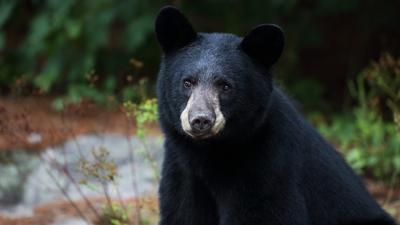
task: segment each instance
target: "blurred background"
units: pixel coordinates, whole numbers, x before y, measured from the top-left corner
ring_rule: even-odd
[[[21,1],[1,0],[0,8],[0,224],[157,224],[157,185],[159,177],[159,165],[162,160],[162,137],[157,124],[155,85],[161,53],[154,36],[153,24],[158,10],[167,4],[179,7],[189,19],[198,32],[227,32],[242,36],[253,27],[262,23],[275,23],[282,27],[286,35],[286,45],[282,57],[274,68],[276,80],[296,102],[299,109],[342,154],[350,164],[364,179],[374,197],[393,215],[400,218],[400,77],[400,0],[348,0],[344,1],[324,0],[176,0],[172,1],[136,0],[117,1],[113,0],[27,0]]]

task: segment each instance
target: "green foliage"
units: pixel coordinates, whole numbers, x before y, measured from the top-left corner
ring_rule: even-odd
[[[136,126],[136,135],[141,138],[144,138],[146,131],[146,124],[157,121],[158,117],[157,110],[157,100],[155,99],[149,99],[139,104],[135,104],[130,101],[125,102],[124,105],[125,110],[128,117],[133,118],[134,118]]]
[[[135,76],[134,81],[140,79],[139,71],[129,64],[129,59],[140,54],[140,50],[148,44],[148,37],[152,35],[153,23],[153,18],[160,5],[160,1],[118,1],[108,0],[88,1],[68,0],[62,1],[54,0],[30,1],[33,13],[28,25],[28,33],[15,49],[7,53],[4,61],[0,61],[0,86],[13,85],[15,81],[23,75],[27,77],[28,84],[40,90],[41,93],[51,93],[66,94],[66,103],[79,101],[83,97],[104,103],[109,95],[118,94],[117,86],[125,86],[130,83],[120,82],[129,74]],[[13,1],[3,1],[0,10],[0,28],[8,19],[10,24],[14,24],[10,17],[16,18],[29,6],[23,2]],[[0,32],[0,48],[3,38],[4,34]]]
[[[107,205],[103,206],[101,212],[101,216],[96,223],[96,225],[128,225],[132,224],[129,218],[129,214],[133,209],[132,205],[128,205],[125,209],[121,204],[117,203],[112,203],[111,205]]]
[[[318,125],[320,132],[326,137],[333,142],[344,155],[347,160],[350,164],[357,172],[380,179],[388,180],[392,174],[400,172],[400,140],[397,134],[395,124],[382,120],[377,113],[368,109],[356,108],[351,115],[336,115],[329,124],[323,123]]]
[[[141,141],[143,148],[142,152],[145,158],[147,163],[149,163],[152,167],[153,173],[157,183],[160,179],[160,177],[156,163],[156,161],[150,153],[149,147],[145,138],[145,137],[148,132],[148,125],[157,121],[158,119],[158,113],[157,109],[158,105],[156,99],[148,99],[139,104],[135,104],[130,101],[127,101],[123,104],[127,117],[134,120],[136,127],[136,134]]]
[[[382,89],[377,86],[371,86],[367,89],[367,78],[371,82],[377,82],[370,79],[386,79],[387,85],[393,85],[393,87],[397,84],[394,76],[390,78],[384,74],[382,70],[377,70],[377,64],[373,62],[372,67],[367,68],[364,72],[359,75],[355,81],[349,83],[349,88],[353,96],[357,100],[358,106],[352,110],[351,115],[343,115],[335,116],[329,124],[325,123],[318,124],[318,127],[322,134],[335,143],[344,154],[351,166],[358,172],[381,179],[388,180],[398,176],[400,171],[400,136],[396,129],[396,125],[391,121],[384,120],[380,114],[375,104],[378,93],[382,93]],[[389,97],[388,102],[391,101]]]
[[[376,92],[375,96],[376,100],[386,103],[387,107],[389,107],[393,114],[394,121],[395,121],[398,127],[400,133],[400,58],[396,59],[389,54],[384,54],[379,60],[378,62],[373,62],[370,67],[364,70],[364,76],[368,79],[369,83],[372,88]]]

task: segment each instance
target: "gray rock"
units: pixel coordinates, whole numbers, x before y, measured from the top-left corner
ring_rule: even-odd
[[[81,219],[77,218],[72,218],[68,219],[60,219],[55,222],[56,223],[50,224],[53,225],[90,225],[87,222]]]
[[[35,154],[25,152],[21,150],[15,150],[7,153],[7,163],[0,164],[0,203],[3,205],[11,205],[17,203],[22,200],[26,180],[30,174],[32,170],[38,166],[39,161]]]
[[[158,183],[155,174],[159,173],[162,157],[162,137],[149,137],[144,140],[147,146],[146,151],[141,140],[136,137],[129,138],[116,134],[102,134],[100,135],[84,135],[70,140],[59,146],[46,149],[40,155],[36,156],[22,152],[18,157],[19,162],[0,166],[0,214],[6,214],[10,217],[10,209],[21,207],[28,210],[39,204],[57,201],[61,199],[65,200],[65,195],[74,200],[82,199],[82,194],[87,197],[95,197],[104,196],[102,186],[92,180],[88,180],[89,185],[83,185],[78,182],[85,177],[77,168],[81,159],[91,161],[93,158],[92,149],[106,148],[109,153],[109,159],[115,162],[117,169],[117,178],[112,182],[102,182],[112,198],[122,198],[152,194],[156,192]],[[9,204],[14,204],[13,208]]]

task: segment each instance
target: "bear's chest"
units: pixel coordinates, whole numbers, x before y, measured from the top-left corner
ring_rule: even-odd
[[[173,159],[178,166],[184,171],[191,176],[194,176],[211,185],[216,184],[224,183],[228,185],[244,178],[245,176],[247,178],[253,176],[265,176],[265,170],[263,173],[255,168],[266,168],[275,163],[268,153],[267,146],[260,144],[256,145],[250,142],[248,143],[219,143],[214,145],[198,146],[191,146],[173,143],[168,146],[170,149],[166,152],[173,152]]]

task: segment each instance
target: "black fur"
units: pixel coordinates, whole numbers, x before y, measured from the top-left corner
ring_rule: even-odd
[[[378,224],[387,225],[396,223],[381,208],[366,190],[360,178],[356,176],[340,155],[302,118],[285,95],[273,83],[269,68],[278,58],[281,53],[283,45],[283,34],[277,26],[265,25],[250,32],[244,39],[230,34],[214,34],[197,33],[194,38],[191,26],[177,9],[170,7],[162,8],[156,23],[157,37],[165,53],[162,60],[158,81],[158,94],[160,122],[166,137],[165,148],[165,158],[162,170],[162,178],[159,191],[161,216],[160,225],[295,225],[363,225]],[[214,77],[218,76],[229,81],[233,90],[228,94],[220,96],[221,111],[226,119],[226,125],[222,132],[214,137],[203,140],[196,140],[183,133],[179,117],[189,99],[182,87],[182,81],[187,75],[201,79],[205,76]],[[178,32],[180,38],[172,40],[168,31]],[[173,24],[184,24],[184,32],[177,31]],[[170,22],[164,23],[165,17]]]

